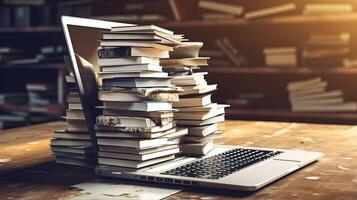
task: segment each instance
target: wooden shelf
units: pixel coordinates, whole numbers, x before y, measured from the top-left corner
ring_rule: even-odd
[[[232,26],[234,27],[242,25],[271,24],[269,25],[279,24],[277,25],[284,24],[317,24],[326,23],[357,22],[357,12],[352,14],[328,15],[304,15],[282,16],[275,17],[256,19],[252,20],[248,20],[241,18],[232,19],[224,20],[202,20],[180,21],[163,23],[160,25],[170,28],[196,28],[211,27],[228,26]]]
[[[39,27],[18,28],[0,28],[0,33],[52,33],[60,33],[62,32],[62,28],[59,26],[41,26]]]
[[[355,68],[338,67],[334,68],[310,68],[306,67],[288,68],[284,68],[268,67],[264,66],[260,67],[222,67],[216,66],[218,67],[202,67],[203,72],[204,71],[208,71],[210,73],[233,74],[356,74],[357,76],[357,67]]]
[[[297,122],[320,123],[325,123],[348,124],[356,124],[357,118],[357,112],[331,113],[314,113],[296,112],[292,112],[289,110],[265,109],[246,109],[232,108],[228,108],[226,114],[227,118],[234,119],[253,120],[276,121],[288,121]]]
[[[58,70],[59,69],[63,70],[66,69],[65,64],[63,63],[37,63],[39,64],[33,63],[35,64],[23,64],[13,65],[9,65],[3,64],[5,65],[0,65],[0,70],[3,69],[54,69]]]

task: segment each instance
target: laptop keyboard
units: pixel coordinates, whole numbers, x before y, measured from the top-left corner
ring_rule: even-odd
[[[237,148],[225,152],[220,154],[198,160],[176,168],[166,171],[161,174],[169,175],[189,177],[208,179],[219,179],[226,176],[238,171],[244,168],[254,164],[273,157],[283,152],[278,151],[273,151],[250,149]]]

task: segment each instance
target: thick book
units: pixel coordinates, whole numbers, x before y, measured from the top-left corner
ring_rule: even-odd
[[[123,87],[127,88],[142,87],[172,87],[172,85],[169,78],[138,78],[134,77],[132,78],[122,78],[104,79],[103,82],[103,86],[106,87]]]
[[[156,152],[148,154],[130,154],[114,152],[99,151],[98,153],[100,158],[105,158],[122,159],[129,160],[144,161],[162,157],[176,154],[180,152],[179,148],[175,148],[171,149],[165,150],[158,152]]]
[[[176,144],[169,144],[167,145],[160,145],[153,147],[141,149],[138,148],[126,147],[113,146],[99,145],[99,150],[101,151],[105,151],[122,153],[131,154],[142,155],[154,153],[170,149],[176,148],[179,146]]]
[[[136,72],[147,71],[160,72],[162,71],[162,67],[158,65],[146,64],[140,64],[136,65],[118,66],[101,66],[101,71],[104,72],[115,72],[119,73]]]
[[[134,102],[120,102],[108,101],[104,101],[103,104],[104,108],[107,109],[122,110],[141,111],[149,112],[156,111],[165,111],[172,110],[172,106],[171,103],[165,102],[152,101]]]
[[[103,111],[103,115],[123,116],[140,117],[160,118],[170,118],[174,116],[173,111],[174,110],[160,111],[153,111],[149,112],[143,111],[123,110],[108,109],[104,108]]]
[[[328,104],[324,105],[314,104],[304,104],[292,105],[292,111],[297,112],[353,112],[357,111],[357,103],[355,102],[344,102],[346,103],[336,104]]]
[[[140,41],[133,41],[107,40],[101,40],[100,42],[100,46],[105,47],[120,47],[124,46],[131,47],[141,47],[154,48],[163,50],[172,51],[173,49],[173,47],[162,44],[150,42]]]
[[[293,11],[297,8],[296,4],[292,3],[288,3],[286,4],[277,5],[261,9],[250,11],[249,11],[244,14],[244,18],[248,19],[252,19],[269,16],[288,12]]]
[[[107,126],[95,125],[95,129],[99,131],[115,131],[133,133],[153,133],[166,131],[171,129],[175,127],[175,123],[173,122],[165,125],[152,127],[147,128],[137,127],[117,127]]]
[[[184,107],[198,107],[207,105],[211,103],[211,94],[208,94],[208,95],[196,97],[188,98],[182,98],[178,101],[180,102],[175,102],[173,103],[173,107],[177,108]]]
[[[112,79],[129,78],[168,78],[168,74],[165,72],[158,72],[146,71],[143,71],[139,72],[98,72],[98,77],[104,80],[107,79]]]
[[[191,127],[187,127],[188,129],[188,135],[191,136],[201,136],[203,137],[213,133],[217,131],[218,131],[218,125],[216,124],[210,124],[212,125],[201,126]]]
[[[220,108],[213,109],[207,112],[179,112],[179,111],[175,113],[174,118],[176,120],[205,120],[225,113],[225,108],[223,107],[218,107]]]
[[[171,128],[171,129],[164,131],[152,133],[136,133],[128,132],[110,131],[98,131],[96,132],[96,136],[102,138],[143,138],[152,139],[162,137],[166,135],[175,133],[178,130],[175,128]]]
[[[66,146],[70,147],[77,146],[91,146],[91,141],[85,140],[79,140],[63,139],[51,139],[51,146]]]
[[[90,136],[89,133],[74,133],[62,131],[55,131],[53,138],[63,139],[78,140],[90,140]]]
[[[108,165],[125,167],[132,168],[141,168],[145,167],[162,162],[174,159],[176,157],[173,155],[168,155],[170,156],[165,156],[145,161],[136,161],[120,159],[105,158],[99,157],[98,161],[100,165],[101,164]]]
[[[98,58],[101,59],[119,58],[123,57],[138,56],[148,57],[161,58],[169,58],[169,51],[164,49],[150,48],[136,47],[124,46],[121,46],[117,47],[109,47],[105,48],[101,47],[98,50]]]
[[[190,155],[200,156],[207,155],[213,148],[213,142],[212,140],[205,143],[190,143],[182,144],[180,147],[181,150],[183,154]]]
[[[105,66],[121,66],[134,65],[145,64],[160,65],[160,61],[158,59],[146,57],[138,56],[140,57],[132,57],[114,58],[98,58],[98,65],[102,67]]]
[[[208,64],[207,59],[208,61],[209,57],[198,57],[194,58],[188,58],[170,59],[172,58],[166,59],[161,59],[160,61],[160,65],[164,67],[172,65],[180,65],[193,67],[202,66],[207,66]]]
[[[98,96],[99,100],[104,101],[114,101],[125,102],[146,101],[161,101],[174,102],[179,101],[179,92],[181,92],[181,88],[168,88],[164,87],[166,88],[107,88],[104,90],[99,91]]]
[[[164,33],[169,35],[173,35],[174,33],[172,31],[153,25],[144,25],[142,26],[128,26],[112,27],[111,32],[124,32],[131,31],[135,32],[146,31],[156,31]]]
[[[124,127],[133,127],[148,128],[158,126],[166,125],[173,122],[173,118],[153,119],[149,118],[137,117],[115,116],[107,116],[101,115],[96,118],[96,124],[97,124],[101,126]]]
[[[160,145],[166,145],[168,141],[167,138],[163,138],[147,139],[114,139],[102,138],[98,138],[98,145],[116,146],[125,147],[130,147],[142,149],[143,148],[148,148]]]
[[[177,125],[188,126],[203,126],[211,124],[223,122],[225,121],[225,118],[224,113],[223,115],[219,115],[205,120],[200,121],[200,120],[195,121],[193,120],[178,120],[176,121]]]
[[[198,4],[198,6],[199,8],[213,11],[223,13],[234,15],[238,15],[236,16],[242,15],[244,11],[244,7],[236,4],[230,3],[226,3],[214,1],[200,0]]]

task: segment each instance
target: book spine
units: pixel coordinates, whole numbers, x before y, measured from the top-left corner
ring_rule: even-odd
[[[118,58],[122,57],[131,56],[132,50],[131,52],[131,47],[118,47],[116,48],[103,48],[98,50],[98,57],[101,58]]]

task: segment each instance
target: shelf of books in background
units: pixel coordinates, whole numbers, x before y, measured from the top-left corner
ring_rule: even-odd
[[[65,77],[67,85],[69,91],[66,97],[67,105],[66,115],[65,117],[67,124],[67,130],[57,130],[54,135],[51,141],[51,148],[52,152],[56,157],[56,162],[58,163],[81,166],[93,166],[93,151],[89,133],[87,127],[82,106],[80,100],[78,89],[74,76],[73,72],[71,72]],[[66,64],[67,66],[69,63],[67,59]]]
[[[213,148],[213,140],[222,137],[222,133],[219,131],[217,123],[224,122],[225,107],[228,105],[221,105],[211,102],[211,95],[217,88],[217,84],[208,85],[204,77],[208,72],[196,72],[200,67],[209,65],[207,64],[208,57],[199,57],[199,52],[204,43],[198,42],[183,42],[179,45],[175,46],[174,51],[170,53],[170,58],[161,59],[160,63],[163,67],[164,71],[168,72],[172,80],[171,82],[177,86],[181,87],[184,91],[179,93],[180,97],[179,102],[174,102],[173,107],[178,110],[174,114],[174,119],[179,127],[184,127],[188,129],[188,135],[182,138],[181,150],[183,154],[188,155],[200,156],[205,155]]]
[[[287,86],[287,90],[289,95],[289,99],[291,106],[292,112],[355,112],[357,109],[357,103],[354,101],[346,101],[344,98],[344,94],[342,90],[328,90],[328,82],[321,79],[321,77],[315,77],[317,78],[306,79],[290,82]]]
[[[173,46],[179,44],[183,39],[182,35],[176,35],[172,32],[155,26],[131,26],[127,27],[114,27],[109,31],[103,33],[98,52],[98,63],[100,70],[98,77],[102,79],[102,86],[99,91],[98,97],[103,103],[102,114],[96,118],[96,135],[98,139],[99,151],[99,163],[101,167],[113,166],[134,169],[140,168],[175,158],[175,154],[179,153],[179,143],[182,136],[187,134],[187,129],[175,127],[173,103],[178,101],[181,89],[171,84],[169,75],[162,71],[159,59],[169,57],[169,52],[173,50]]]

